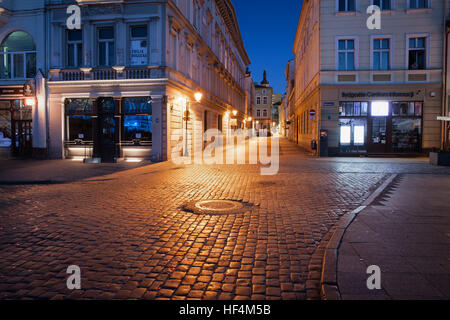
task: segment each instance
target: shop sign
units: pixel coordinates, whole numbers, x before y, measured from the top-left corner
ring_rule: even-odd
[[[372,92],[368,91],[370,92],[342,92],[342,97],[345,98],[413,98],[416,94],[414,91],[406,92]],[[417,95],[421,92],[419,91],[417,94]]]
[[[131,65],[136,66],[140,66],[147,65],[148,63],[148,54],[147,41],[143,40],[133,40],[131,42],[130,55]]]
[[[0,95],[23,95],[23,88],[0,88]]]

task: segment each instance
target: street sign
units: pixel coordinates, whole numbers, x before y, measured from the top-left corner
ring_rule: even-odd
[[[316,111],[312,109],[311,109],[309,113],[310,115],[310,120],[316,120]]]

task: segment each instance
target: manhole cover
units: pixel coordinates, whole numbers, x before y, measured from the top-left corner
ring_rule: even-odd
[[[239,201],[225,200],[201,200],[197,201],[191,201],[184,205],[183,208],[186,211],[191,212],[196,214],[209,215],[223,215],[243,213],[249,211],[251,207],[251,204],[245,203]]]

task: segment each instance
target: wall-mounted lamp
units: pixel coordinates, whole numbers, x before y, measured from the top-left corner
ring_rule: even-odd
[[[203,94],[200,92],[196,92],[194,95],[195,99],[198,103],[201,102],[202,98],[203,98]]]
[[[36,98],[25,98],[24,103],[25,106],[30,107],[35,107],[36,105]]]
[[[238,114],[237,110],[233,110],[233,116],[237,116],[237,112]]]

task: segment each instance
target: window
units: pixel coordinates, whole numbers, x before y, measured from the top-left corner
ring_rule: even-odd
[[[67,68],[77,68],[82,66],[83,62],[83,55],[82,34],[82,30],[67,30]]]
[[[418,9],[429,8],[428,0],[409,0],[409,8],[412,9]]]
[[[268,113],[266,109],[264,109],[263,112],[263,117],[267,117],[268,115]]]
[[[113,66],[115,62],[115,52],[114,27],[103,27],[98,29],[98,65],[104,67],[109,66]]]
[[[423,104],[422,102],[392,102],[392,115],[395,116],[422,116],[422,112]]]
[[[133,142],[137,144],[148,142],[152,142],[152,101],[150,97],[139,97],[135,98],[127,98],[123,99],[123,127],[122,131],[123,135],[122,140],[128,142]]]
[[[0,79],[30,79],[36,77],[36,47],[33,38],[28,33],[21,31],[17,31],[10,34],[2,43],[0,47]]]
[[[88,142],[93,140],[93,100],[89,99],[65,99],[66,125],[66,141],[75,141],[82,142],[86,141]]]
[[[266,104],[264,105],[268,104],[268,98],[269,97],[265,96],[263,98],[263,104]]]
[[[368,112],[368,102],[341,102],[340,105],[340,116],[367,116]]]
[[[338,66],[339,70],[355,70],[355,40],[353,39],[348,39],[346,40],[338,40]]]
[[[256,104],[259,105],[261,104],[261,97],[259,96],[257,96],[256,100]]]
[[[379,6],[381,10],[391,10],[391,0],[373,0],[373,5]]]
[[[260,117],[261,116],[261,112],[260,109],[257,109],[256,113],[257,117]]]
[[[373,42],[373,69],[376,70],[389,70],[390,68],[390,39],[374,39]]]
[[[134,26],[130,27],[130,66],[143,66],[148,65],[148,30],[146,24],[141,26]]]
[[[356,0],[338,0],[338,11],[341,12],[352,12],[356,10]]]
[[[343,145],[350,144],[351,142],[351,126],[343,125],[342,125],[340,129],[340,144]]]
[[[408,58],[409,56],[408,64],[409,70],[422,70],[426,69],[426,38],[424,37],[409,38],[409,53]]]
[[[385,117],[389,116],[389,102],[385,101],[375,101],[371,103],[371,116],[376,117]]]

